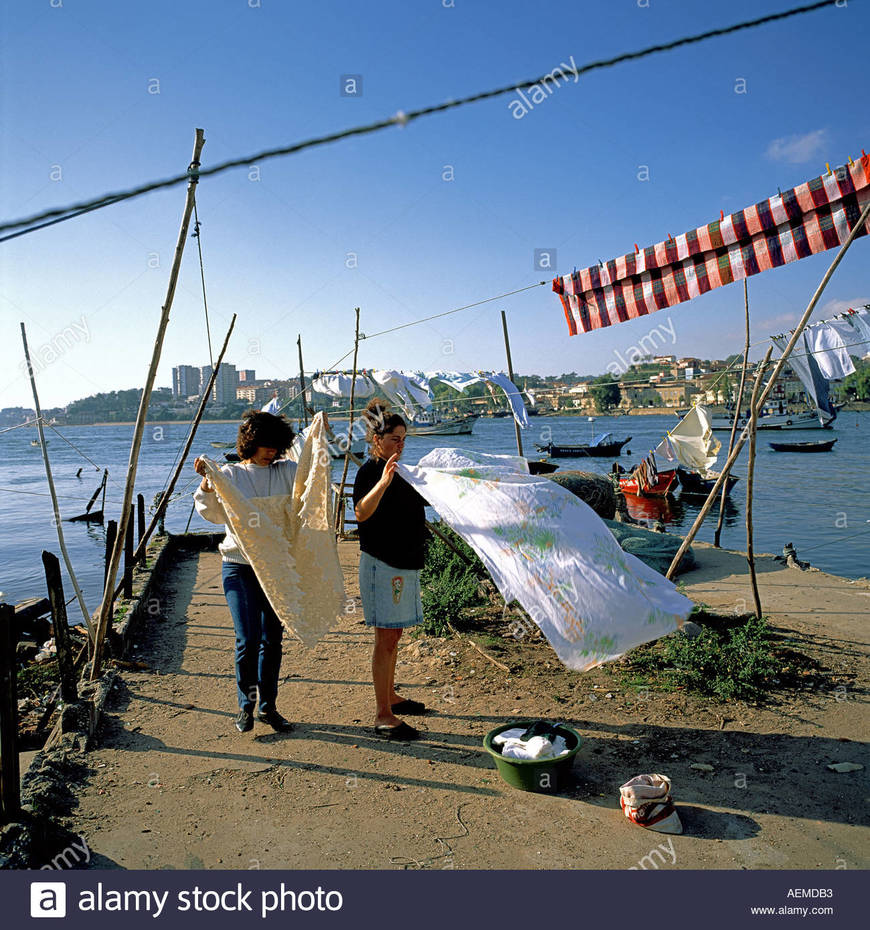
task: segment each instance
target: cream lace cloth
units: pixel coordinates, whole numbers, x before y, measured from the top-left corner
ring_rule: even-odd
[[[339,563],[331,513],[331,460],[321,413],[316,415],[298,461],[293,494],[245,498],[223,474],[216,463],[204,457],[208,476],[225,511],[228,525],[284,627],[309,647],[316,645],[335,623],[345,604],[343,573]]]

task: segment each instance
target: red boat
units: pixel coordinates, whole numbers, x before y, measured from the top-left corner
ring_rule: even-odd
[[[640,490],[637,478],[634,473],[619,478],[619,485],[623,494],[644,497],[657,497],[662,498],[667,497],[676,480],[676,469],[658,472],[655,483]]]

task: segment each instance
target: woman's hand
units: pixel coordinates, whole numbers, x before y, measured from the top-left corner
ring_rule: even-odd
[[[204,477],[200,487],[204,492],[212,492],[213,488],[207,476],[207,471],[205,462],[202,457],[197,457],[194,462],[194,471],[198,474]]]
[[[399,452],[391,456],[386,462],[383,473],[379,482],[384,488],[388,487],[391,482],[397,467]]]

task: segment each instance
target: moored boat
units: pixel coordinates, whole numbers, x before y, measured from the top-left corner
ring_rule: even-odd
[[[823,421],[815,411],[805,410],[794,412],[786,410],[782,413],[772,410],[767,410],[757,419],[757,429],[761,430],[812,429],[829,429],[832,421]],[[733,419],[733,412],[721,415],[713,415],[711,419],[712,430],[731,431]],[[745,427],[749,421],[749,417],[740,412],[737,423],[738,429]]]
[[[549,443],[545,445],[535,444],[538,450],[552,457],[562,458],[579,457],[612,457],[619,456],[623,447],[631,440],[631,436],[621,440],[614,440],[612,433],[605,433],[597,437],[589,444],[572,445]]]
[[[689,495],[708,496],[714,487],[719,476],[717,472],[709,472],[703,476],[697,471],[678,466],[677,473],[682,495]],[[726,494],[730,492],[739,479],[739,477],[729,473],[726,482]]]
[[[424,412],[414,417],[408,424],[407,435],[416,436],[467,435],[472,433],[474,424],[478,418],[478,414],[472,414],[451,418],[439,418],[428,414]]]
[[[778,452],[798,452],[805,453],[826,452],[831,451],[837,440],[836,438],[831,440],[823,441],[789,442],[770,442],[769,444],[772,450]]]
[[[637,472],[633,472],[618,479],[620,489],[623,494],[644,497],[666,497],[671,491],[677,479],[676,469],[657,472],[655,481],[651,484],[640,481]]]

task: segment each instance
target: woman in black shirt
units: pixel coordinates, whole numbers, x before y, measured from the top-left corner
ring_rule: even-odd
[[[401,720],[396,713],[420,714],[425,711],[424,704],[396,695],[394,683],[398,643],[403,630],[422,621],[419,574],[424,562],[425,522],[425,501],[395,470],[404,447],[406,424],[401,416],[390,413],[383,401],[377,399],[370,402],[364,415],[369,427],[370,457],[357,471],[353,494],[361,550],[359,575],[362,604],[366,624],[375,628],[372,670],[376,701],[375,733],[386,738],[409,740],[419,738],[419,732]]]

